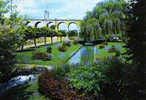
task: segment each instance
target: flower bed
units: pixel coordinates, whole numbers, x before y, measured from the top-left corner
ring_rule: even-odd
[[[73,43],[75,44],[78,44],[78,41],[76,40],[75,39]]]
[[[70,41],[68,42],[64,42],[63,45],[66,46],[70,47],[71,46],[71,42]]]
[[[54,100],[77,100],[75,99],[79,98],[79,100],[83,100],[83,98],[78,95],[77,97],[75,92],[76,91],[74,91],[70,89],[68,89],[69,86],[67,81],[65,80],[58,80],[54,77],[53,76],[51,72],[47,71],[43,73],[39,76],[39,82],[38,80],[39,84],[39,91],[44,94],[50,98]]]
[[[58,47],[59,51],[64,52],[68,49],[63,45],[64,46],[60,46]]]
[[[32,53],[32,57],[33,59],[42,60],[51,60],[51,55],[50,55],[46,52],[37,51],[33,51]]]
[[[116,48],[109,48],[108,51],[110,53],[112,53],[116,51]]]

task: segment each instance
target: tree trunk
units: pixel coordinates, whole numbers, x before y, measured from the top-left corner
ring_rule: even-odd
[[[60,36],[60,42],[62,42],[62,36]]]
[[[23,51],[24,47],[24,43],[21,47],[21,51]]]
[[[34,38],[34,43],[35,49],[37,47],[36,42],[36,38]]]
[[[44,45],[48,44],[46,42],[48,41],[46,39],[47,37],[45,35],[44,40]]]
[[[53,37],[51,35],[51,44],[53,44]]]

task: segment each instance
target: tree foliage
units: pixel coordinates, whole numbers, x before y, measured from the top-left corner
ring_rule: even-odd
[[[94,9],[90,12],[87,12],[86,16],[85,16],[84,20],[81,24],[81,29],[82,35],[80,35],[86,39],[84,40],[92,40],[92,39],[96,40],[100,38],[104,39],[107,38],[112,38],[113,34],[115,36],[121,37],[121,34],[124,33],[125,25],[123,19],[125,18],[124,9],[125,11],[124,7],[126,4],[124,0],[116,0],[114,1],[107,1],[98,3]]]
[[[17,37],[14,31],[8,27],[6,26],[0,26],[0,80],[1,78],[0,82],[8,80],[7,79],[7,77],[9,77],[13,71],[14,67],[15,67],[14,64],[16,63],[15,60],[15,55],[14,53],[16,49],[16,44],[17,40],[16,36]]]
[[[133,66],[132,69],[130,76],[129,81],[131,84],[127,85],[129,86],[129,96],[130,96],[134,97],[131,99],[135,100],[140,99],[140,100],[144,100],[145,97],[146,99],[146,79],[145,81],[146,73],[146,61],[145,63],[146,55],[146,9],[146,1],[144,0],[131,0],[130,3],[127,25],[127,35],[128,39],[126,43],[128,57],[128,62],[129,60],[131,61]]]

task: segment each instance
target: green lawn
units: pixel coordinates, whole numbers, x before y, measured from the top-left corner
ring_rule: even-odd
[[[115,55],[115,53],[110,53],[105,50],[106,47],[105,45],[105,48],[99,48],[100,45],[95,46],[97,47],[99,53],[95,55],[97,56],[96,57],[100,59],[104,59],[104,57]],[[114,46],[118,45],[120,47],[119,51],[121,52],[119,53],[123,53],[127,50],[124,48],[123,49],[124,43],[120,42],[108,42],[108,45],[107,45],[109,48],[113,46],[114,44]]]
[[[52,60],[48,61],[38,60],[33,60],[32,57],[32,51],[18,52],[17,51],[16,56],[18,64],[29,64],[44,65],[59,65],[64,63],[70,56],[70,54],[74,52],[80,48],[80,45],[73,45],[72,43],[71,47],[68,47],[66,52],[61,52],[56,48],[53,46],[52,47]],[[41,48],[37,48],[34,50],[46,51],[46,48],[40,47]],[[59,45],[61,45],[60,43]],[[61,56],[62,55],[64,56]]]

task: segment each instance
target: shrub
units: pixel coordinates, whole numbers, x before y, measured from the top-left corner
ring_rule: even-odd
[[[7,81],[8,79],[8,78],[14,70],[15,68],[14,64],[16,63],[15,57],[16,45],[17,41],[17,37],[14,31],[9,28],[6,27],[1,29],[1,26],[0,28],[0,82]]]
[[[59,51],[64,52],[68,49],[63,45],[58,47]]]
[[[108,42],[105,42],[102,44],[107,45],[108,45]]]
[[[109,51],[107,52],[111,53],[116,52],[116,50],[115,46],[113,46],[107,50]]]
[[[104,44],[101,44],[100,46],[99,44],[99,48],[101,48],[101,49],[105,47]]]
[[[146,60],[146,9],[146,0],[131,0],[131,4],[129,8],[127,24],[127,31],[126,33],[127,37],[127,41],[125,41],[127,49],[127,53],[125,54],[129,55],[127,60],[133,63],[132,68],[130,76],[129,86],[128,87],[130,91],[129,92],[129,97],[132,97],[128,100],[145,100],[146,98],[146,63],[145,58]]]
[[[66,89],[68,88],[68,84],[67,81],[63,80],[58,80],[54,78],[51,72],[46,72],[42,73],[39,77],[39,91],[47,96],[50,96],[48,97],[54,100],[71,100],[75,99],[75,92],[71,90]]]
[[[122,62],[119,58],[115,57],[110,57],[106,58],[100,66],[99,70],[105,77],[104,81],[101,81],[100,84],[100,90],[101,88],[100,92],[105,99],[108,100],[115,100],[120,98],[120,100],[124,100],[128,98],[126,98],[127,92],[126,87],[128,80],[128,75],[130,68],[128,64]]]
[[[75,37],[74,40],[73,44],[74,42],[74,44],[78,44],[80,40],[79,37]]]
[[[71,46],[71,42],[69,40],[68,42],[64,42],[63,45],[65,46],[69,46],[70,47]]]
[[[47,71],[43,73],[39,76],[39,91],[44,94],[50,98],[52,98],[54,100],[85,100],[86,97],[80,94],[78,94],[72,89],[70,89],[68,81],[66,79],[66,73],[69,73],[72,69],[73,68],[69,65],[65,65],[61,66],[55,67],[55,69],[54,69],[50,72],[51,71]]]
[[[47,48],[47,52],[50,53],[52,53],[52,49],[51,46],[48,46]]]
[[[51,55],[50,55],[46,52],[41,51],[37,50],[35,51],[33,51],[32,54],[32,58],[35,59],[42,60],[40,59],[45,60],[50,60],[51,59]]]
[[[75,44],[77,44],[80,43],[76,40],[75,39],[73,43]]]
[[[77,93],[88,96],[91,98],[95,98],[94,99],[98,97],[98,93],[100,92],[99,82],[104,78],[101,77],[103,77],[101,73],[97,70],[97,67],[89,66],[81,66],[77,67],[74,71],[73,69],[69,74],[68,72],[68,78],[67,78],[69,82],[70,88],[74,89]]]
[[[66,74],[67,73],[71,71],[72,70],[72,66],[68,64],[62,64],[64,65],[60,65],[55,67],[54,68],[52,72],[53,76],[57,79],[64,79],[64,78]]]

